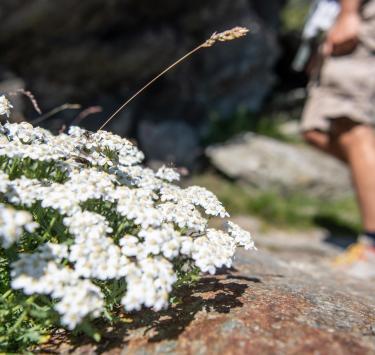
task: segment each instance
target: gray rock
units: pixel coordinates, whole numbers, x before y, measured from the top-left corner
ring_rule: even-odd
[[[301,191],[312,196],[327,197],[341,197],[350,194],[352,190],[349,172],[343,164],[307,146],[284,143],[271,138],[250,133],[246,133],[231,140],[224,144],[208,147],[206,153],[215,167],[229,177],[240,180],[255,188],[267,191],[272,190],[287,194]]]
[[[197,159],[202,152],[198,140],[196,132],[187,124],[182,121],[176,120],[174,121],[167,121],[157,124],[150,121],[144,121],[140,123],[138,135],[139,139],[139,144],[147,159],[151,161],[163,161],[168,163],[172,163],[176,166],[191,169],[194,165]]]

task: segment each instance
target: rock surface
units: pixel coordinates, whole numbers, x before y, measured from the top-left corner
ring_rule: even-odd
[[[263,190],[273,190],[285,194],[302,191],[313,196],[326,197],[339,197],[349,195],[352,191],[349,173],[345,166],[334,159],[307,146],[286,143],[267,137],[251,133],[247,133],[231,140],[224,144],[208,147],[206,153],[215,167],[220,171],[231,178],[245,182],[250,186]]]
[[[193,128],[184,122],[182,121],[176,120],[174,121],[167,121],[157,124],[147,121],[143,121],[139,126],[138,135],[140,147],[148,159],[149,166],[155,161],[163,162],[162,161],[172,162],[176,165],[192,169],[196,163],[198,158],[203,152]]]
[[[178,295],[181,302],[166,311],[155,314],[143,311],[142,316],[132,315],[123,326],[108,330],[99,345],[85,339],[54,338],[54,342],[41,349],[40,353],[79,354],[229,354],[354,354],[375,354],[375,284],[355,279],[332,269],[329,260],[341,250],[337,247],[324,241],[325,233],[319,230],[302,234],[278,231],[270,231],[262,235],[255,222],[243,216],[235,221],[253,230],[259,248],[258,252],[239,251],[233,269],[214,276],[207,276],[191,289],[182,290]]]

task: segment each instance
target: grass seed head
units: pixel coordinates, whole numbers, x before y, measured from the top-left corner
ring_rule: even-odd
[[[224,42],[229,41],[245,36],[249,31],[247,28],[238,26],[228,30],[218,33],[217,32],[213,33],[209,39],[201,46],[205,47],[210,47],[214,45],[217,41]]]

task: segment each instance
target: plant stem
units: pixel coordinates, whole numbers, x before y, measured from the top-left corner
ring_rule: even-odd
[[[125,102],[102,124],[98,130],[102,130],[116,115],[120,112],[134,99],[148,87],[171,69],[184,60],[197,51],[201,48],[203,48],[203,42],[202,44],[198,46],[179,59],[175,62],[169,66],[150,81],[139,90]]]
[[[12,294],[12,290],[10,289],[4,293],[1,297],[1,299],[4,299],[5,300],[8,296]]]
[[[69,109],[80,109],[81,107],[81,105],[77,104],[71,104],[67,103],[55,108],[48,112],[43,115],[40,116],[34,120],[29,123],[34,124],[32,125],[38,124],[56,114],[62,111]]]
[[[27,312],[28,311],[24,310],[19,317],[15,323],[8,331],[9,333],[13,333],[21,324],[23,322],[27,315]]]

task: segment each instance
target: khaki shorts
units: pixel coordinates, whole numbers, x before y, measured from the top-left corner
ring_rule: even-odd
[[[369,44],[371,40],[375,40],[375,19],[372,17],[364,20],[364,26],[365,31],[362,32],[361,42],[353,53],[343,56],[326,58],[322,64],[319,73],[310,81],[309,88],[308,99],[305,106],[302,118],[301,127],[302,131],[317,129],[323,131],[329,131],[332,119],[339,118],[347,118],[360,123],[375,125],[375,50]],[[372,7],[375,3],[375,0],[371,0]]]

